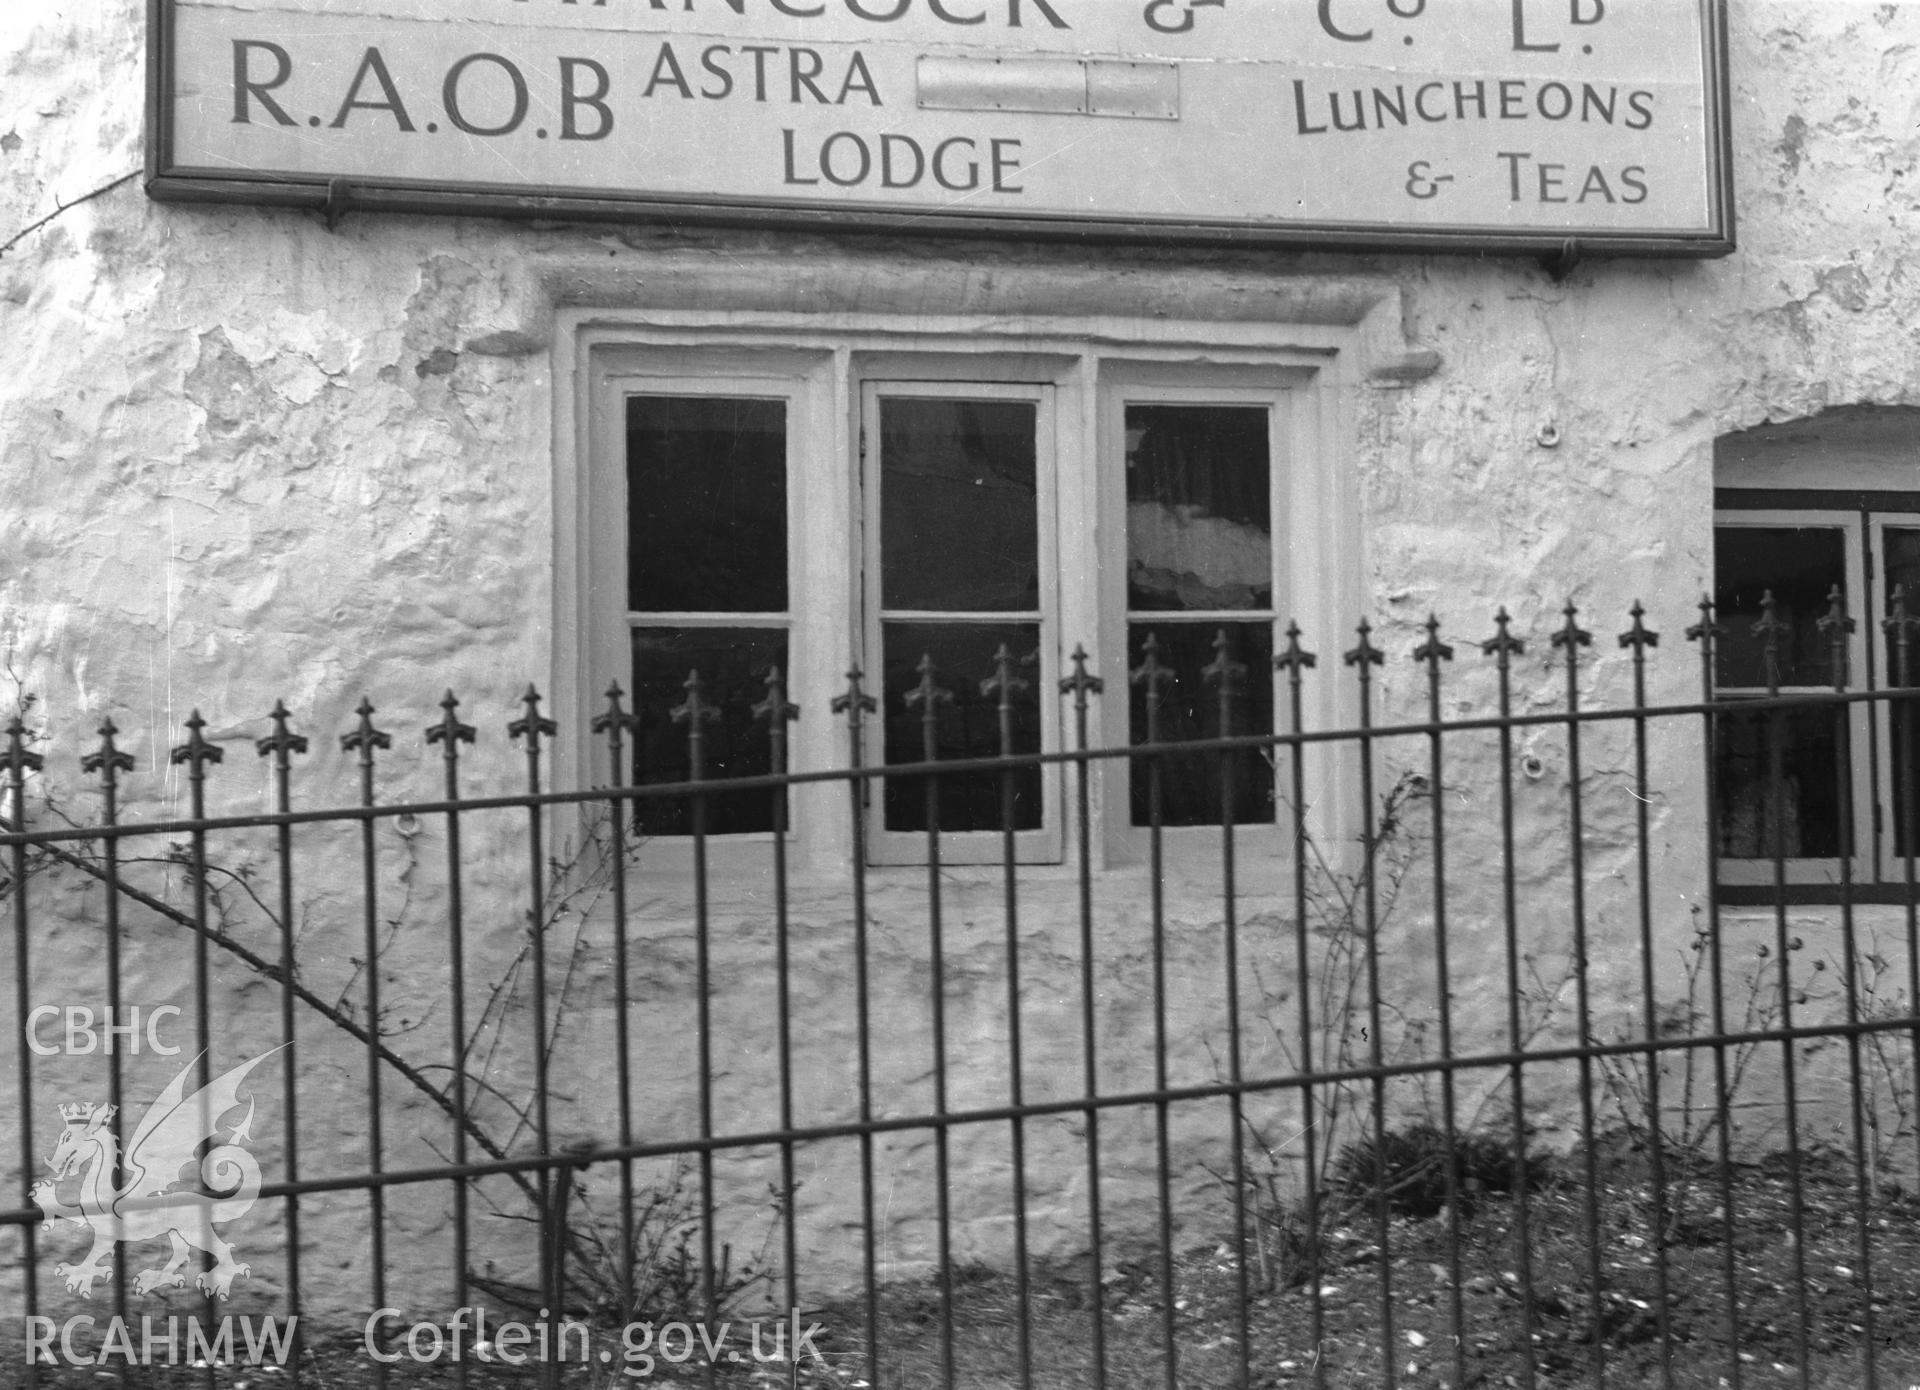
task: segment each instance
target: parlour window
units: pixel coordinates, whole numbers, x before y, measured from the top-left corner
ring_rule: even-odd
[[[1856,409],[1722,439],[1717,455],[1714,595],[1719,628],[1714,675],[1716,695],[1738,701],[1768,694],[1886,691],[1902,686],[1899,646],[1884,626],[1896,587],[1906,594],[1910,613],[1920,615],[1920,491],[1920,434],[1904,412]],[[1920,705],[1875,700],[1838,707],[1724,715],[1715,725],[1716,836],[1723,886],[1772,885],[1778,863],[1800,897],[1816,896],[1847,879],[1867,892],[1899,890],[1915,832],[1908,815],[1920,799],[1920,760],[1908,745],[1908,721],[1920,736]],[[1842,634],[1826,623],[1834,593],[1840,593],[1853,629]],[[1907,685],[1920,684],[1920,629],[1909,636]],[[1774,627],[1765,626],[1769,596]]]
[[[1002,671],[1014,753],[1060,753],[1072,734],[1061,683],[1079,646],[1106,689],[1092,704],[1097,747],[1147,741],[1147,687],[1131,679],[1150,640],[1164,677],[1154,721],[1162,744],[1273,730],[1275,624],[1294,615],[1335,642],[1334,599],[1345,550],[1325,470],[1293,467],[1317,414],[1301,408],[1319,369],[1277,354],[1224,363],[1110,358],[1084,340],[1024,340],[1016,351],[943,338],[909,351],[891,337],[796,333],[775,345],[688,333],[689,341],[616,341],[590,347],[581,403],[593,465],[574,507],[582,545],[572,560],[583,638],[575,690],[583,724],[611,675],[626,691],[638,724],[623,774],[644,785],[688,781],[688,673],[700,672],[705,778],[761,777],[773,770],[763,703],[768,669],[778,665],[803,716],[790,734],[789,770],[832,773],[849,765],[848,722],[830,711],[855,666],[878,705],[859,755],[868,766],[943,762],[990,759],[1002,750]],[[1045,763],[867,783],[864,855],[875,865],[923,860],[930,817],[937,818],[943,863],[998,862],[1011,828],[1016,858],[1044,864],[1066,853],[1071,768]],[[1229,778],[1214,751],[1096,763],[1097,841],[1110,856],[1134,860],[1155,808],[1149,761],[1158,761],[1158,820],[1174,837],[1231,818],[1254,834],[1276,822],[1274,759],[1255,749],[1233,754]],[[788,834],[838,855],[851,831],[844,781],[798,783],[786,795]],[[723,841],[763,839],[776,825],[773,796],[762,786],[706,796],[704,830]],[[694,833],[690,804],[677,798],[637,802],[638,826],[665,852]],[[605,748],[582,746],[589,777],[605,780]],[[1293,543],[1299,516],[1320,532],[1313,547]],[[1232,667],[1224,726],[1220,688],[1208,675]],[[1288,609],[1304,587],[1308,611]]]

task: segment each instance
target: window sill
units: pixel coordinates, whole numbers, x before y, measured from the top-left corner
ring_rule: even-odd
[[[1788,883],[1777,888],[1771,884],[1740,883],[1719,885],[1715,895],[1719,905],[1733,907],[1767,907],[1777,903],[1788,906],[1857,904],[1862,905],[1901,905],[1911,901],[1920,902],[1920,883],[1911,889],[1904,883],[1857,883],[1845,886],[1832,882],[1822,883]]]

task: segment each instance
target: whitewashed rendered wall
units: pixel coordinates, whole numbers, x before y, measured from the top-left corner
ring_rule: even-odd
[[[496,753],[475,763],[472,790],[515,788],[503,730],[527,681],[553,682],[552,357],[557,306],[655,302],[689,269],[730,279],[740,307],[846,309],[811,295],[823,267],[862,279],[874,309],[910,314],[1010,308],[997,286],[1108,283],[1122,312],[1180,316],[1194,304],[1299,305],[1317,297],[1397,304],[1406,350],[1436,369],[1368,380],[1347,404],[1362,498],[1368,614],[1392,659],[1382,675],[1386,717],[1423,711],[1424,689],[1408,656],[1433,608],[1461,651],[1448,712],[1489,711],[1492,665],[1471,649],[1504,603],[1529,647],[1516,666],[1516,706],[1534,712],[1560,701],[1562,674],[1545,639],[1571,596],[1596,634],[1582,701],[1622,701],[1628,668],[1613,639],[1637,597],[1663,635],[1654,696],[1689,698],[1697,669],[1680,635],[1710,574],[1711,444],[1718,434],[1850,402],[1920,404],[1920,287],[1907,270],[1919,173],[1920,7],[1814,1],[1735,6],[1732,50],[1740,252],[1722,262],[1588,263],[1558,283],[1527,262],[1055,249],[352,216],[330,232],[315,215],[155,206],[140,189],[141,4],[103,1],[0,16],[0,343],[0,703],[26,696],[49,770],[34,786],[86,820],[95,811],[77,762],[108,715],[139,762],[123,809],[136,819],[181,810],[184,781],[164,756],[197,706],[231,761],[214,775],[223,806],[263,808],[268,781],[251,747],[275,698],[317,742],[299,777],[303,805],[351,800],[354,775],[335,742],[364,693],[397,737],[386,795],[433,793],[438,759],[418,737],[449,686]],[[796,888],[806,1113],[823,1121],[852,1114],[845,872],[814,864]],[[383,977],[403,1046],[444,1057],[445,1010],[403,1012],[442,988],[441,828],[429,821],[412,837],[380,831],[382,917],[398,918]],[[1604,737],[1586,753],[1596,1032],[1615,1033],[1638,976],[1625,749]],[[686,1132],[692,944],[682,883],[635,890],[649,1122]],[[721,1097],[736,1115],[765,1110],[771,1066],[766,884],[743,877],[717,900]],[[987,1103],[1005,1088],[998,885],[961,873],[949,911],[956,1098]],[[915,870],[878,879],[872,904],[885,1104],[925,1104],[925,926]],[[1031,1098],[1070,1094],[1077,1081],[1075,898],[1070,878],[1041,873],[1025,898]],[[1522,930],[1551,983],[1567,957],[1566,743],[1554,731],[1521,738],[1543,772],[1520,785]],[[1128,868],[1098,882],[1105,1085],[1138,1085],[1151,1074],[1143,873]],[[1200,860],[1178,867],[1174,912],[1176,1081],[1217,1077],[1218,913]],[[1685,948],[1700,883],[1698,756],[1690,732],[1655,744],[1655,904],[1665,959]],[[312,840],[300,864],[302,972],[337,991],[356,978],[361,917],[352,840]],[[37,882],[34,999],[99,1001],[101,892],[69,874]],[[586,930],[563,1049],[566,1137],[606,1137],[608,944],[598,924]],[[521,853],[507,820],[471,832],[467,895],[476,982],[503,975],[524,930]],[[1506,1019],[1498,882],[1482,871],[1452,884],[1451,939],[1463,1027],[1496,1038]],[[306,1014],[304,1169],[357,1165],[364,1098],[356,1054]],[[317,1301],[365,1312],[365,1204],[327,1197],[309,1204],[310,1276]],[[1082,1228],[1076,1138],[1065,1123],[1035,1128],[1036,1244],[1070,1254]],[[806,1197],[809,1265],[842,1278],[858,1252],[845,1148],[817,1153]],[[443,1197],[396,1203],[393,1263],[410,1314],[445,1302]],[[921,1195],[888,1213],[883,1255],[891,1272],[925,1267],[928,1147],[918,1136],[882,1145],[892,1192]],[[1491,741],[1455,764],[1449,853],[1455,866],[1496,863]],[[179,931],[129,909],[128,999],[185,1002],[192,987]],[[1245,901],[1250,975],[1282,992],[1293,941],[1287,883],[1254,865]],[[222,1051],[239,1057],[276,1039],[270,986],[216,953]],[[1418,857],[1388,940],[1397,996],[1430,1008],[1431,936]],[[972,1164],[957,1191],[965,1255],[1005,1250],[1004,1167]],[[430,1163],[445,1125],[391,1080],[390,1162]],[[1199,1201],[1226,1152],[1219,1112],[1181,1122],[1182,1191]],[[55,1102],[100,1093],[97,1058],[37,1065],[37,1133],[51,1136]],[[1564,1085],[1543,1087],[1538,1121],[1550,1140],[1570,1143],[1576,1110]],[[1114,1143],[1116,1196],[1145,1192],[1147,1147]],[[149,1095],[169,1074],[162,1059],[140,1058],[128,1086]],[[216,847],[230,862],[265,861],[256,835]],[[497,1081],[524,1095],[525,1061],[508,1048]],[[176,904],[191,901],[180,874],[146,869]],[[1386,772],[1424,763],[1416,745],[1384,754]],[[1572,1036],[1570,985],[1546,1036]],[[1346,635],[1308,634],[1329,669]],[[261,1256],[252,1287],[272,1291],[274,1258]]]

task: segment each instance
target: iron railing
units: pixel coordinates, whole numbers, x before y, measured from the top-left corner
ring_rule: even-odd
[[[347,1355],[374,1384],[403,1383],[430,1350],[460,1384],[489,1375],[516,1350],[484,1330],[517,1315],[544,1385],[578,1372],[622,1383],[693,1360],[710,1385],[766,1368],[712,1342],[722,1320],[777,1312],[793,1384],[820,1350],[870,1386],[1310,1384],[1902,1384],[1920,1374],[1909,1295],[1920,986],[1912,835],[1876,858],[1848,823],[1828,865],[1789,855],[1788,713],[1826,712],[1844,754],[1861,705],[1910,749],[1909,619],[1897,592],[1886,626],[1895,681],[1885,690],[1780,695],[1772,604],[1755,632],[1770,654],[1766,699],[1716,699],[1713,605],[1691,627],[1698,677],[1651,669],[1658,640],[1639,605],[1607,658],[1569,607],[1531,655],[1503,609],[1470,668],[1430,620],[1416,633],[1361,625],[1340,677],[1289,633],[1275,664],[1283,729],[1235,728],[1245,671],[1222,638],[1204,672],[1168,671],[1150,638],[1132,675],[1145,701],[1145,745],[1092,748],[1089,715],[1107,692],[1077,649],[1060,684],[1071,748],[1014,754],[1015,702],[1039,698],[1004,647],[984,692],[1000,713],[997,755],[940,761],[938,672],[889,697],[923,718],[925,762],[871,765],[877,701],[856,669],[830,711],[847,732],[846,767],[787,770],[788,691],[767,676],[768,772],[721,783],[705,776],[706,689],[695,672],[680,707],[691,779],[664,786],[635,781],[630,710],[616,685],[595,725],[608,781],[578,791],[547,786],[555,726],[530,688],[504,731],[523,748],[522,787],[473,791],[476,731],[450,693],[410,758],[364,700],[338,744],[354,805],[304,810],[294,786],[313,750],[280,704],[255,742],[266,779],[244,787],[196,711],[178,748],[184,815],[106,722],[83,758],[14,717],[7,732],[1,853],[12,933],[17,1208],[0,1213],[22,1322],[9,1383],[178,1375],[218,1385],[268,1318],[298,1319],[282,1354],[292,1384]],[[1733,718],[1766,720],[1768,858],[1738,894],[1723,890],[1725,728]],[[940,778],[987,772],[1002,784],[998,866],[943,865]],[[873,868],[862,850],[890,779],[924,788],[924,866]],[[1020,862],[1016,778],[1061,777],[1065,851],[1055,867]],[[1218,700],[1213,737],[1164,744],[1158,713],[1172,683],[1199,678]],[[1164,825],[1162,777],[1200,761],[1222,809],[1210,830]],[[772,834],[711,837],[703,808],[718,789],[770,798]],[[1843,816],[1857,777],[1874,778],[1912,827],[1912,778],[1848,755],[1830,760]],[[1351,726],[1306,728],[1308,683],[1345,680]],[[692,834],[667,841],[634,831],[644,805],[686,803]],[[1235,825],[1240,777],[1269,780],[1273,823]],[[179,1282],[128,1277],[171,1228]],[[791,824],[823,787],[840,800],[845,831]],[[201,1164],[201,1180],[134,1183],[141,1161]],[[427,776],[440,760],[438,795],[397,794],[390,766]],[[1837,594],[1820,631],[1841,644],[1851,623]],[[71,812],[77,769],[98,814]],[[1147,779],[1140,826],[1125,776]],[[825,864],[809,837],[852,850]]]

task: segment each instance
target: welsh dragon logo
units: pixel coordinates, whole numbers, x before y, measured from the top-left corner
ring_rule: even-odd
[[[252,1141],[253,1101],[247,1099],[245,1116],[235,1126],[222,1123],[240,1105],[239,1088],[252,1069],[281,1049],[277,1048],[234,1068],[187,1095],[188,1076],[200,1058],[191,1059],[141,1117],[121,1160],[110,1121],[115,1107],[87,1102],[59,1106],[65,1126],[48,1161],[54,1177],[34,1184],[29,1195],[43,1210],[49,1230],[61,1217],[93,1231],[92,1249],[82,1263],[56,1265],[68,1291],[90,1298],[94,1283],[111,1281],[113,1244],[167,1238],[172,1248],[167,1264],[140,1271],[132,1287],[136,1295],[186,1284],[181,1270],[194,1248],[210,1253],[217,1263],[194,1281],[203,1293],[229,1298],[233,1280],[251,1269],[234,1261],[232,1246],[213,1229],[239,1219],[252,1207],[263,1181],[257,1161],[243,1146]],[[59,1200],[58,1187],[78,1180],[78,1205]],[[124,1168],[125,1182],[115,1188],[115,1168]]]

